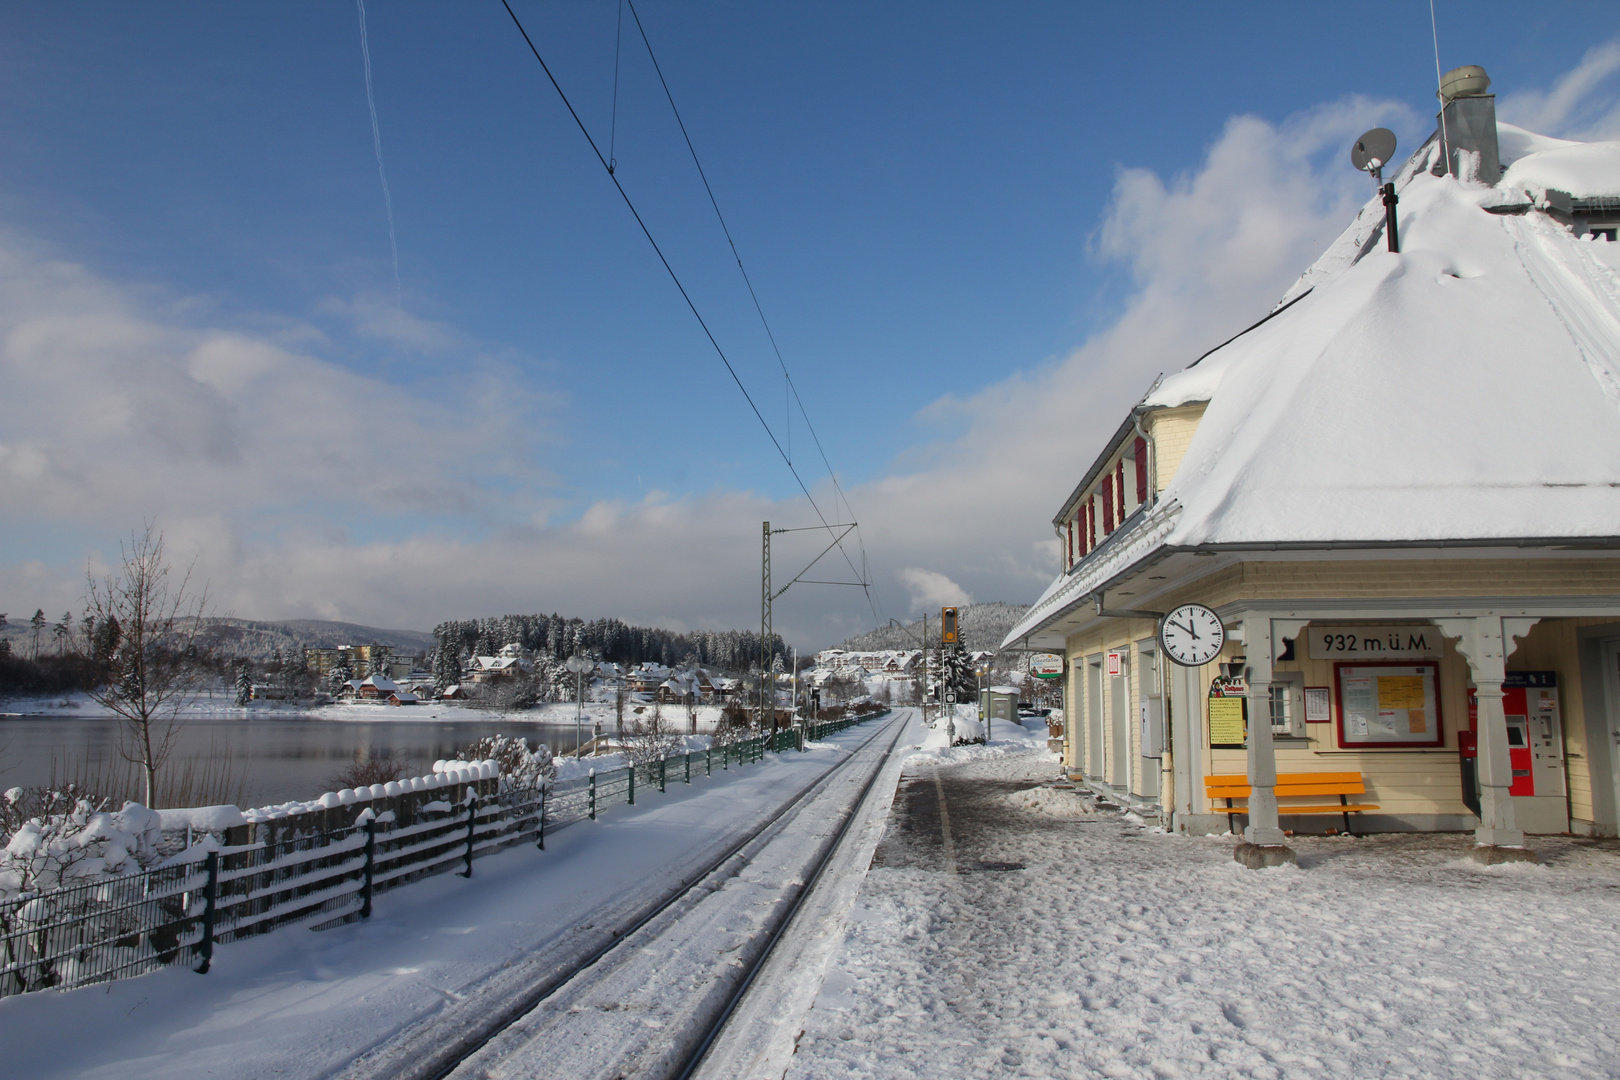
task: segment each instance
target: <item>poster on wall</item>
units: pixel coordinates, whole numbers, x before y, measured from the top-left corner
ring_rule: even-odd
[[[1339,746],[1349,748],[1410,748],[1443,746],[1443,737],[1438,690],[1438,663],[1405,664],[1394,662],[1350,663],[1335,663],[1335,680],[1338,698]]]
[[[1242,749],[1246,747],[1247,727],[1247,685],[1242,679],[1222,676],[1212,680],[1208,701],[1208,724],[1209,744],[1212,749],[1229,748]]]

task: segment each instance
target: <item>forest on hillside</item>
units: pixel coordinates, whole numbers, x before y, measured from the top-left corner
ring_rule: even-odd
[[[963,643],[968,651],[998,651],[1005,636],[1028,609],[1027,605],[996,602],[986,602],[959,606],[959,624],[963,637]],[[850,638],[834,647],[850,651],[867,651],[916,648],[923,632],[923,621],[919,619],[906,625],[905,631],[895,626],[882,627]],[[938,642],[938,613],[929,616],[928,631],[931,645]]]
[[[492,655],[505,645],[517,643],[537,656],[559,662],[579,652],[601,660],[630,665],[651,661],[666,665],[694,664],[741,672],[759,663],[760,637],[756,631],[741,630],[678,632],[660,628],[629,625],[613,617],[588,620],[555,614],[507,615],[503,616],[443,622],[432,631],[440,649],[451,648],[460,656]],[[772,654],[785,660],[789,650],[779,635],[772,635]]]

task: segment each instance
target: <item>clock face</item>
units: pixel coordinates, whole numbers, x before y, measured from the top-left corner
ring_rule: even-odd
[[[1224,645],[1224,629],[1220,618],[1212,609],[1200,604],[1185,604],[1168,613],[1161,624],[1160,641],[1165,652],[1172,661],[1183,666],[1200,666],[1213,661]]]

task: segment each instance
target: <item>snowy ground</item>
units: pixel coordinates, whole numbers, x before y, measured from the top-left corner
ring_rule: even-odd
[[[1296,838],[1300,867],[1248,872],[1231,861],[1232,839],[1168,837],[1071,791],[1045,786],[1057,773],[1051,755],[961,748],[914,757],[815,1006],[792,1030],[802,1030],[789,1079],[915,1077],[1289,1077],[1619,1077],[1620,846],[1613,841],[1535,838],[1546,865],[1483,868],[1463,858],[1468,838],[1453,834]]]
[[[501,973],[560,954],[593,925],[608,927],[698,866],[865,740],[878,725],[862,725],[826,739],[823,750],[769,756],[762,762],[669,788],[668,795],[646,792],[636,807],[616,807],[597,822],[582,822],[548,837],[544,854],[524,845],[477,861],[473,880],[443,874],[378,896],[374,918],[317,933],[294,928],[219,947],[211,974],[200,976],[183,967],[66,993],[44,992],[0,1000],[0,1031],[6,1032],[0,1074],[42,1080],[53,1077],[325,1077],[404,1027],[469,1000]]]

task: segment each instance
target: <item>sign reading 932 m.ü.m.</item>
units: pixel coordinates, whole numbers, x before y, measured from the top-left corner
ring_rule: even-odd
[[[1443,657],[1443,640],[1439,630],[1431,624],[1393,625],[1325,625],[1311,624],[1304,636],[1308,639],[1308,653],[1311,659],[1437,659]]]

